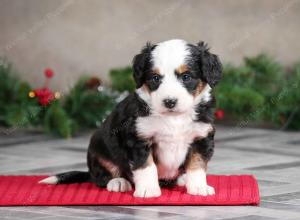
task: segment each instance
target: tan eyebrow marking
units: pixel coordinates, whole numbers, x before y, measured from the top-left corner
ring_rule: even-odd
[[[161,74],[158,68],[154,68],[153,71],[155,74],[161,75]]]
[[[183,64],[179,66],[176,70],[177,73],[180,74],[184,73],[189,70],[188,66],[185,64]]]

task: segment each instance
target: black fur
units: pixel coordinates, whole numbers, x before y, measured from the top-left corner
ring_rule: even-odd
[[[203,103],[204,102],[200,102],[196,108],[197,118],[196,120],[202,122],[209,123],[213,123],[214,119],[214,110],[216,103],[216,102],[215,98],[213,94],[211,94],[211,100],[208,100],[210,101]]]
[[[154,73],[150,73],[145,76],[146,81],[145,79],[145,84],[149,90],[150,92],[154,91],[158,89],[160,84],[161,84],[161,81],[163,78],[164,77]],[[154,77],[158,77],[159,79],[158,81],[154,79]]]
[[[175,71],[175,73],[177,77],[181,82],[186,89],[187,89],[189,93],[193,93],[199,84],[200,82],[200,80],[197,73],[195,72],[188,71],[180,74]],[[190,80],[186,81],[184,81],[185,74],[190,76]]]
[[[91,181],[91,177],[89,172],[75,171],[69,171],[71,172],[61,173],[56,175],[59,184],[63,184],[74,183],[74,182],[78,183],[87,182]]]
[[[133,67],[133,76],[135,80],[136,84],[136,88],[140,88],[144,83],[146,81],[150,80],[152,75],[152,71],[151,67],[152,67],[151,57],[151,53],[152,51],[156,46],[148,42],[144,48],[142,49],[141,53],[136,55],[133,59],[132,65]]]
[[[132,171],[143,165],[149,156],[150,150],[150,146],[148,146],[147,142],[138,138],[135,127],[135,118],[149,115],[148,105],[135,94],[131,94],[127,98],[117,105],[114,110],[92,137],[89,147],[88,154],[88,166],[93,180],[98,186],[106,185],[111,178],[110,174],[102,168],[97,160],[98,157],[111,161],[120,169],[122,176],[132,179]],[[131,164],[132,170],[130,167]]]
[[[209,48],[207,46],[204,42],[199,42],[196,46],[190,44],[189,46],[191,53],[191,55],[188,61],[191,70],[194,75],[198,75],[201,80],[209,84],[212,88],[215,87],[222,77],[222,65],[217,55],[213,54],[209,52]]]
[[[191,145],[190,151],[191,149],[191,151],[199,153],[204,161],[207,162],[211,159],[212,156],[214,151],[214,136],[215,132],[213,129],[213,131],[209,133],[207,137],[202,139],[196,139]]]

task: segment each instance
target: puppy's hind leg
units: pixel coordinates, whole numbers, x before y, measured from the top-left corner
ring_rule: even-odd
[[[113,178],[111,173],[102,165],[99,162],[96,156],[92,155],[89,152],[88,154],[88,160],[89,174],[90,172],[92,182],[93,182],[99,187],[106,187],[107,183]]]
[[[121,177],[121,173],[120,170],[117,165],[114,164],[110,161],[102,158],[98,156],[97,158],[93,157],[89,157],[89,162],[90,172],[93,179],[93,182],[95,182],[97,186],[102,187],[106,187],[108,191],[118,192],[122,192],[131,191],[132,187],[129,181],[124,178]]]

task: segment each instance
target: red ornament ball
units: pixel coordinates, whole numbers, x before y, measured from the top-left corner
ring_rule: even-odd
[[[223,119],[225,114],[223,110],[222,109],[218,109],[215,113],[215,116],[216,118],[221,120],[222,119]]]
[[[44,73],[47,78],[52,78],[54,74],[54,71],[52,69],[48,68],[46,69],[45,69]]]

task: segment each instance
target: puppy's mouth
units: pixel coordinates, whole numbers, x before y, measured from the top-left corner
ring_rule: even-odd
[[[184,112],[174,109],[169,109],[160,113],[163,115],[168,115],[170,116],[175,115],[173,116],[183,114]]]

